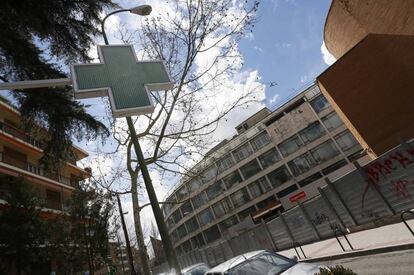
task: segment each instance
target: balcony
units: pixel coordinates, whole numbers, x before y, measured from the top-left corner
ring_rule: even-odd
[[[15,127],[10,125],[3,122],[0,122],[0,130],[13,136],[38,148],[43,149],[45,146],[45,144],[32,137],[26,133],[25,133],[21,130]]]
[[[43,150],[46,146],[46,144],[34,138],[20,129],[17,128],[6,123],[0,121],[0,130],[10,135],[34,146],[38,148]],[[72,157],[71,157],[66,160],[66,161],[76,166],[76,159]]]
[[[34,174],[50,179],[71,187],[76,187],[79,183],[79,179],[74,177],[69,178],[56,173],[52,173],[44,170],[41,166],[37,165],[24,161],[18,159],[12,156],[0,152],[0,162],[16,167]]]

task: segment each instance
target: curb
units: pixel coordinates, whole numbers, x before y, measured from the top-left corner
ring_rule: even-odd
[[[300,260],[300,262],[305,262],[310,263],[314,262],[329,261],[333,260],[363,256],[371,255],[397,251],[404,250],[414,249],[414,243],[410,243],[408,244],[404,244],[392,246],[381,247],[372,249],[348,251],[343,253],[344,254],[338,254],[318,257],[305,259]]]

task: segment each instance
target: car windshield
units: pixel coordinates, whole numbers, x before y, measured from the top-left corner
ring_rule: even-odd
[[[279,274],[284,271],[296,264],[296,262],[280,256],[273,254],[265,253],[261,255],[252,259],[250,259],[243,263],[235,267],[228,271],[227,275],[274,275]]]
[[[187,271],[182,274],[184,275],[204,275],[204,273],[208,271],[208,267],[203,265],[195,267],[190,270]]]

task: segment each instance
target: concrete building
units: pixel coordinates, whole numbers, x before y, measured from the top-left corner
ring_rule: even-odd
[[[326,176],[332,180],[354,168],[352,161],[358,161],[361,165],[370,159],[321,93],[317,85],[313,84],[273,112],[264,108],[236,127],[238,134],[230,140],[225,140],[210,150],[204,159],[193,168],[192,173],[185,177],[173,192],[166,200],[184,202],[179,204],[164,204],[163,210],[170,233],[173,238],[175,246],[180,254],[231,236],[252,226],[256,223],[276,217],[282,212],[318,194],[318,187],[324,185]]]
[[[54,215],[60,211],[65,210],[65,203],[70,197],[74,187],[78,184],[79,180],[90,177],[91,170],[82,168],[76,165],[76,162],[88,156],[87,152],[75,146],[72,147],[74,158],[62,164],[58,172],[45,171],[39,161],[43,154],[44,143],[40,136],[47,139],[47,135],[43,129],[39,128],[36,135],[25,132],[21,127],[21,120],[19,111],[12,106],[5,98],[0,97],[0,174],[8,175],[14,177],[21,176],[26,178],[39,192],[41,196],[45,199],[48,210],[45,214]],[[6,202],[0,198],[0,206],[4,207]]]
[[[333,0],[326,20],[324,32],[324,40],[327,48],[338,60],[317,78],[320,87],[323,93],[350,130],[361,144],[374,157],[382,154],[401,143],[402,140],[408,140],[414,137],[414,116],[413,107],[414,71],[413,67],[414,57],[414,0]]]

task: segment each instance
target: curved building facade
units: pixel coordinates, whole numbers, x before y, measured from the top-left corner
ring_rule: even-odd
[[[326,184],[325,178],[335,179],[353,169],[352,162],[358,160],[363,164],[369,158],[363,154],[361,147],[321,93],[317,85],[313,84],[275,111],[271,112],[267,109],[263,109],[236,127],[238,134],[230,140],[225,140],[212,149],[203,160],[192,169],[193,173],[184,178],[167,200],[181,203],[163,205],[163,210],[170,233],[179,252],[184,253],[234,235],[251,227],[256,223],[276,217],[282,212],[318,194],[318,187]]]

